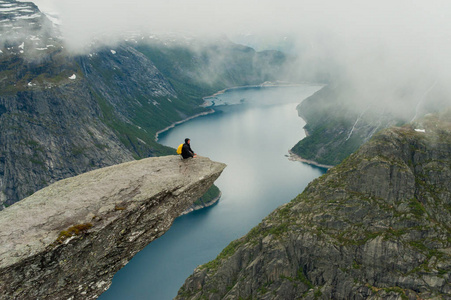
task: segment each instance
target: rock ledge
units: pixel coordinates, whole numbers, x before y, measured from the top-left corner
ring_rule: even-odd
[[[164,234],[170,227],[174,219],[204,193],[220,175],[226,165],[201,157],[184,161],[177,156],[168,156],[157,158],[150,158],[100,169],[57,182],[8,208],[0,214],[0,299],[23,299],[27,298],[52,299],[94,299],[109,287],[113,275],[121,268],[138,252],[154,239]]]

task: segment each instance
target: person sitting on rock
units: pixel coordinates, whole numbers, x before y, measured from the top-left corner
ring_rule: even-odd
[[[188,138],[186,138],[182,148],[182,152],[181,154],[184,159],[186,159],[192,157],[194,158],[197,157],[197,154],[191,149],[190,144],[190,139]]]

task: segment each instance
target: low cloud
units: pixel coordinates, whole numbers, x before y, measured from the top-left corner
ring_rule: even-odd
[[[100,0],[93,1],[83,0],[74,1],[64,0],[37,0],[34,2],[45,11],[45,6],[57,11],[62,22],[62,33],[69,49],[76,51],[83,49],[94,39],[100,39],[105,43],[115,43],[134,32],[149,34],[175,33],[203,38],[217,38],[224,35],[233,40],[248,44],[260,49],[269,48],[281,48],[298,57],[298,64],[291,67],[290,77],[300,79],[325,80],[330,77],[351,83],[355,90],[355,97],[361,101],[390,103],[394,102],[413,106],[426,97],[431,87],[444,89],[451,78],[451,2],[439,0],[428,1],[406,0],[393,1],[383,0],[373,2],[352,0],[339,1],[327,0],[312,0],[302,1],[286,0],[216,1],[198,0],[194,1],[170,0],[136,1]],[[450,95],[451,91],[443,94]]]

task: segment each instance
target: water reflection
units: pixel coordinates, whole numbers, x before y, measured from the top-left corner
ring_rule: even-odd
[[[216,183],[223,195],[218,205],[177,218],[166,234],[152,243],[132,259],[129,264],[115,275],[111,288],[99,299],[172,299],[184,281],[192,272],[195,267],[216,257],[223,248],[231,241],[245,234],[263,218],[280,205],[287,202],[299,194],[310,181],[322,174],[324,170],[297,162],[289,161],[285,155],[292,146],[304,136],[304,122],[297,114],[296,107],[301,100],[318,90],[319,86],[304,86],[293,88],[281,88],[236,90],[216,97],[232,103],[239,103],[241,99],[246,99],[242,105],[229,105],[218,108],[218,112],[192,120],[160,135],[160,143],[176,148],[187,137],[191,138],[192,148],[199,154],[221,162],[225,162],[228,166]]]

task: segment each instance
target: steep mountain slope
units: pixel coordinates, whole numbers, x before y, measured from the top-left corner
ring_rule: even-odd
[[[64,52],[63,47],[52,24],[42,15],[33,3],[24,3],[13,1],[2,1],[0,11],[1,20],[0,27],[1,31],[0,82],[0,143],[1,150],[0,159],[0,203],[11,204],[56,180],[85,172],[92,169],[133,159],[132,155],[108,127],[99,120],[101,113],[99,106],[89,91],[89,86],[84,79],[77,63]]]
[[[257,53],[251,49],[223,41],[217,51],[202,50],[206,45],[195,47],[196,41],[168,43],[164,40],[145,38],[120,43],[114,47],[97,48],[86,55],[73,55],[67,52],[55,26],[42,14],[34,4],[3,0],[0,4],[0,129],[0,209],[23,198],[55,181],[101,167],[136,159],[173,153],[172,149],[162,146],[155,141],[155,133],[175,122],[208,110],[202,107],[202,98],[231,85],[258,83],[276,77],[284,58],[280,53],[274,52]],[[202,73],[205,68],[226,74],[207,82],[205,77],[192,75]],[[248,70],[248,65],[254,65],[253,69]],[[235,74],[242,74],[233,80]]]
[[[206,42],[195,40],[186,40],[182,43],[176,41],[168,42],[153,39],[140,43],[136,48],[154,62],[158,69],[162,71],[176,89],[183,91],[185,95],[196,98],[214,93],[228,87],[258,84],[283,76],[283,68],[287,58],[281,52],[273,51],[267,51],[257,52],[251,48],[234,44],[225,39]]]
[[[438,116],[431,115],[413,125],[386,129],[379,133],[342,163],[311,183],[301,195],[272,213],[244,237],[233,242],[214,260],[197,268],[180,290],[177,299],[374,299],[449,299],[451,267],[451,110]]]
[[[380,111],[374,111],[368,107],[363,108],[347,104],[347,99],[342,96],[343,92],[340,87],[328,85],[301,103],[298,107],[298,114],[307,122],[304,128],[307,132],[308,136],[296,144],[291,150],[295,154],[303,158],[327,165],[337,165],[352,153],[358,149],[361,145],[370,139],[373,134],[377,131],[395,124],[397,120],[390,114],[384,114]]]
[[[404,90],[400,97],[390,102],[385,102],[379,99],[380,95],[359,95],[350,84],[334,82],[328,85],[301,103],[298,107],[298,113],[306,122],[305,130],[310,134],[294,146],[291,151],[302,158],[326,165],[337,165],[371,138],[378,131],[391,126],[403,124],[412,120],[415,116],[420,117],[432,112],[437,112],[444,107],[451,106],[450,98],[442,94],[439,86],[434,84],[435,89],[430,89],[424,97],[416,107],[409,101],[404,98],[415,97]]]

